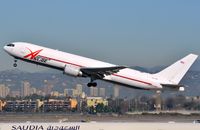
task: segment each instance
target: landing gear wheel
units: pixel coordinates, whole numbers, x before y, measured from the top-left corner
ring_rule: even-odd
[[[17,63],[15,63],[14,62],[13,67],[17,67]]]
[[[89,87],[96,87],[97,85],[97,83],[95,82],[91,82],[86,85]]]
[[[14,59],[14,62],[13,67],[17,67],[17,59]]]
[[[90,83],[88,83],[87,86],[90,87],[93,85]]]
[[[97,86],[97,83],[95,82],[92,83],[94,88],[95,87]]]

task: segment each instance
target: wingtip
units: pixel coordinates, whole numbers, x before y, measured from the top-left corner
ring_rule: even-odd
[[[191,53],[188,55],[199,56],[197,54]]]
[[[196,58],[198,58],[199,55],[192,53],[188,55]]]

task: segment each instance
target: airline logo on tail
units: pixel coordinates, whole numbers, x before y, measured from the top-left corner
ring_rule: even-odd
[[[183,61],[179,62],[182,64],[185,64],[185,62]]]

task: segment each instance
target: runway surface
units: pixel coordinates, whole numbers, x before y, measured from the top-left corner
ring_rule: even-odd
[[[200,130],[200,123],[193,123],[200,119],[199,114],[188,115],[172,114],[156,115],[158,114],[148,115],[139,114],[133,115],[114,115],[89,115],[75,114],[53,113],[44,113],[46,114],[38,113],[39,114],[33,113],[26,114],[22,113],[0,113],[0,130]]]
[[[72,122],[90,121],[105,122],[105,121],[112,122],[156,122],[165,123],[170,122],[191,123],[195,120],[199,120],[200,119],[200,115],[198,114],[194,115],[180,115],[176,114],[172,115],[167,114],[163,115],[145,115],[141,114],[135,115],[89,115],[75,114],[55,113],[54,114],[40,113],[36,114],[36,113],[29,114],[19,113],[1,113],[0,116],[0,122],[28,122],[26,121],[33,122],[61,122],[59,121]]]

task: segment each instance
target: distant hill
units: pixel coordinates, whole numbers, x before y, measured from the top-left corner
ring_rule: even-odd
[[[199,57],[192,66],[190,70],[195,71],[200,71],[200,57]]]
[[[132,66],[134,67],[129,67],[131,68],[142,72],[151,73],[155,73],[160,71],[166,67],[160,66],[155,67],[151,68],[147,68],[138,66]]]

